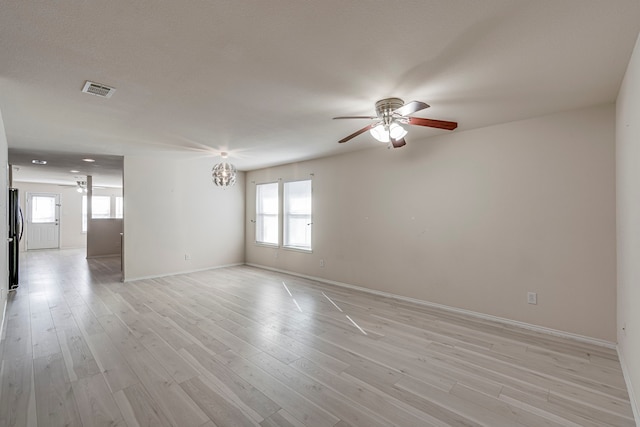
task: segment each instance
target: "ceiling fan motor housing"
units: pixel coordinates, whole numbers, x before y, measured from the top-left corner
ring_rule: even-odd
[[[389,125],[393,116],[393,112],[404,105],[404,101],[399,98],[386,98],[376,102],[375,106],[377,115],[383,120],[385,125]]]

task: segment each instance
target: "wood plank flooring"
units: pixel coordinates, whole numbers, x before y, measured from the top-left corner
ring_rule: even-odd
[[[22,253],[21,287],[9,296],[6,325],[0,340],[0,426],[174,426],[178,427],[249,426],[364,426],[635,426],[621,369],[615,351],[297,278],[243,266],[120,284],[119,259],[84,260],[84,251],[63,250]]]

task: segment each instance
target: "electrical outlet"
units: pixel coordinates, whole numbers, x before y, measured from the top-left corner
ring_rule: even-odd
[[[191,255],[189,253],[185,253],[184,258],[186,260],[191,260]]]
[[[533,292],[528,292],[527,295],[527,303],[530,304],[537,304],[537,293]]]
[[[320,267],[324,267],[325,265],[324,259],[320,259]]]

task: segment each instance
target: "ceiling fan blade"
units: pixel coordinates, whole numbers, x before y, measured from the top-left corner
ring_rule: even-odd
[[[448,130],[453,130],[457,128],[458,124],[457,122],[454,122],[438,120],[422,118],[414,117],[408,117],[408,123],[412,125],[416,125]]]
[[[334,117],[333,119],[335,120],[336,119],[376,119],[379,117],[375,116],[342,116],[338,117]]]
[[[393,111],[394,114],[398,114],[401,116],[407,116],[416,112],[430,107],[429,105],[423,102],[419,101],[412,101]]]
[[[401,138],[396,140],[392,139],[391,138],[391,142],[394,148],[399,148],[404,146],[405,144],[406,146],[406,142],[404,138]]]
[[[371,124],[367,126],[342,139],[343,140],[337,141],[340,143],[344,143],[361,134],[371,129],[374,125],[375,124]]]

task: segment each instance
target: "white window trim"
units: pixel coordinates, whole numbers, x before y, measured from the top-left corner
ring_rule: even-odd
[[[283,251],[284,250],[296,252],[309,253],[313,253],[313,249],[308,249],[300,247],[292,246],[282,246]]]
[[[123,203],[124,205],[124,200],[123,196],[95,194],[91,196],[94,197],[109,198],[109,217],[93,217],[90,219],[95,220],[123,219],[124,215],[121,217],[114,216],[116,215],[115,205],[116,203],[116,198],[121,197],[123,198]],[[85,203],[88,203],[88,195],[84,193],[81,197],[81,214],[82,218],[81,229],[81,234],[87,234],[88,224],[88,219],[86,213],[86,207]],[[85,217],[87,220],[87,229],[83,228],[85,224]]]
[[[258,246],[273,248],[280,248],[281,237],[282,231],[282,217],[281,213],[282,209],[282,202],[280,196],[280,181],[272,181],[266,182],[256,183],[255,188],[255,203],[256,203],[254,215],[255,215],[254,224],[254,243]],[[278,212],[275,214],[277,218],[278,229],[277,236],[277,243],[265,242],[257,240],[258,232],[258,211],[257,213],[258,201],[257,199],[258,195],[258,186],[263,185],[268,185],[270,184],[276,184],[278,193]],[[272,213],[267,215],[273,215]]]
[[[284,244],[284,227],[285,223],[284,200],[284,185],[288,183],[306,181],[311,181],[311,194],[313,198],[313,178],[309,178],[295,179],[284,181],[281,178],[276,181],[259,182],[255,184],[255,192],[256,208],[254,212],[256,216],[254,219],[254,245],[261,247],[279,249],[295,252],[307,253],[308,254],[313,253],[313,236],[311,239],[312,244],[310,248],[303,247]],[[257,213],[257,189],[259,185],[265,185],[267,184],[278,184],[278,243],[270,243],[257,241],[258,228]],[[313,223],[313,199],[312,200],[312,210],[309,216],[310,227]],[[306,216],[308,215],[293,214],[290,216]]]
[[[282,235],[281,235],[283,247],[285,249],[307,253],[313,253],[313,181],[310,177],[303,179],[299,179],[282,182],[282,223]],[[311,212],[308,214],[287,214],[284,208],[285,206],[285,192],[284,188],[287,183],[304,182],[309,180],[311,188]],[[310,231],[310,240],[311,244],[308,248],[294,245],[284,245],[285,235],[285,229],[286,217],[293,217],[304,218],[308,217],[309,224],[308,227],[311,227]]]

